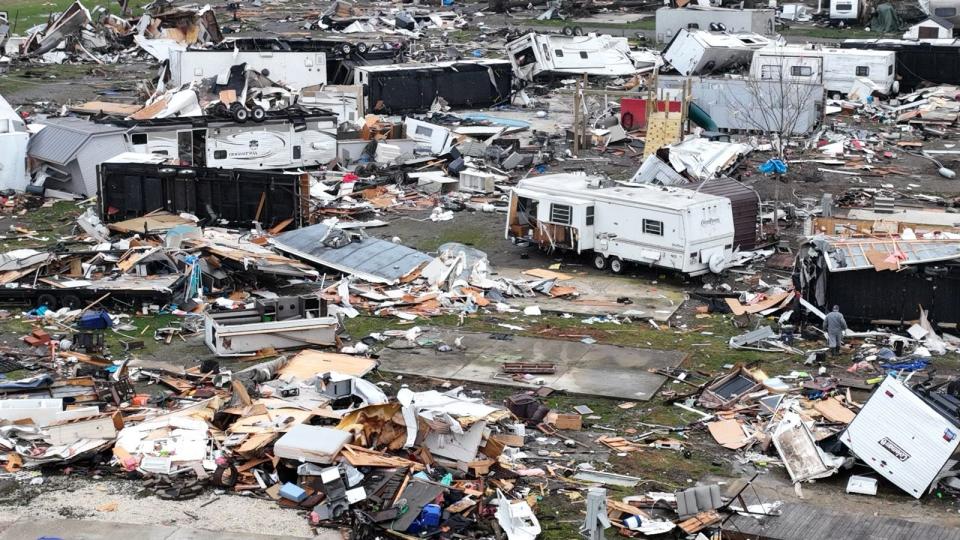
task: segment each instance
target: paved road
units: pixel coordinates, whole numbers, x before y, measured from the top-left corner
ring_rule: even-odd
[[[214,531],[174,526],[142,525],[97,521],[69,520],[32,520],[24,518],[13,522],[0,522],[0,540],[35,540],[41,538],[56,538],[64,540],[113,540],[119,538],[134,538],[138,540],[220,540],[227,538],[238,540],[279,540],[290,539],[295,537],[222,531]],[[320,534],[311,538],[318,540],[343,540],[341,534],[334,530],[320,530]]]

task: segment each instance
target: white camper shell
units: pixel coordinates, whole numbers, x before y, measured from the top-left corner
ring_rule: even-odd
[[[708,31],[681,29],[663,51],[663,59],[682,75],[703,75],[730,70],[738,66],[748,67],[755,51],[771,44],[771,40],[761,35],[752,33],[736,34],[712,33]]]
[[[607,268],[617,273],[622,272],[628,262],[676,270],[692,276],[721,271],[732,255],[734,228],[730,199],[678,188],[640,184],[614,184],[601,178],[575,174],[555,174],[523,179],[511,192],[505,231],[505,238],[533,242],[545,249],[559,249],[580,253],[593,253],[593,264],[599,269]]]
[[[923,397],[893,376],[888,376],[874,391],[860,411],[840,436],[841,442],[870,467],[916,499],[922,497],[951,459],[960,444],[960,420],[935,408]]]
[[[826,91],[844,94],[850,93],[858,79],[867,79],[877,91],[883,94],[897,93],[898,87],[895,76],[896,53],[892,51],[826,48],[809,48],[797,46],[773,46],[755,51],[751,65],[751,77],[766,80],[822,83]]]
[[[580,74],[615,77],[631,75],[638,72],[638,67],[634,63],[627,38],[592,34],[584,36],[571,36],[530,33],[506,44],[506,52],[515,73],[521,79],[532,80],[540,74],[553,73]],[[651,64],[640,68],[653,69],[655,65]]]

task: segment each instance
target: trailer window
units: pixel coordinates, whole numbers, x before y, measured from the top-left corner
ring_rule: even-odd
[[[555,49],[554,52],[555,57],[560,58],[564,57],[564,54],[562,50],[560,49]]]
[[[856,76],[859,77],[868,77],[869,75],[869,67],[867,66],[857,66],[856,69]]]
[[[957,15],[957,8],[953,7],[943,7],[939,8],[934,8],[934,15],[938,17],[953,17]]]
[[[214,159],[220,160],[222,159],[226,159],[227,157],[227,151],[225,150],[215,150],[213,154]]]
[[[131,137],[131,143],[134,145],[146,145],[148,141],[147,134],[143,133],[138,134],[133,134]]]
[[[888,75],[892,75],[894,71],[894,67],[892,64],[888,66]]]
[[[782,78],[782,66],[776,65],[761,65],[761,79],[766,80],[778,80]]]
[[[421,125],[417,125],[415,131],[415,135],[422,135],[427,137],[431,137],[434,129]]]
[[[550,212],[550,221],[559,224],[570,225],[572,212],[571,206],[551,203]]]
[[[687,29],[699,29],[699,24],[697,23],[690,23],[687,25]]]
[[[852,3],[843,3],[841,4],[837,4],[836,6],[836,10],[839,11],[850,11],[854,8]]]
[[[643,230],[644,234],[650,234],[654,235],[663,236],[663,222],[657,220],[644,219],[642,220]]]
[[[585,223],[588,227],[594,225],[595,211],[595,207],[590,206],[586,208]]]
[[[795,77],[807,77],[813,75],[813,71],[812,67],[808,66],[791,66],[791,75]]]
[[[518,66],[525,66],[536,62],[537,60],[534,48],[532,47],[526,47],[513,55],[515,61]]]
[[[580,57],[583,59],[587,59],[588,57],[588,53],[585,51],[580,51]]]

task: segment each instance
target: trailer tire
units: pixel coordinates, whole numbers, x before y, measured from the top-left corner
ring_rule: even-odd
[[[607,269],[608,265],[608,259],[601,254],[598,253],[594,255],[593,264],[594,268],[598,270],[603,270]]]
[[[621,258],[615,257],[610,259],[609,264],[611,272],[618,275],[623,273],[626,269],[626,264]]]
[[[568,26],[564,26],[562,29],[562,34],[569,37],[574,35],[574,31],[572,27]]]
[[[367,53],[369,51],[369,47],[366,43],[360,42],[362,43],[357,44],[357,49],[358,53],[362,55]]]
[[[250,115],[252,120],[257,123],[260,123],[264,121],[266,116],[266,112],[264,108],[258,105],[250,108]]]
[[[74,295],[65,295],[61,301],[61,307],[66,307],[72,309],[79,309],[84,306],[81,300],[78,296]]]
[[[583,28],[579,26],[575,26],[574,28],[573,26],[573,35],[576,36],[583,36],[584,34]]]
[[[37,307],[42,306],[46,306],[47,308],[52,310],[57,309],[57,301],[55,296],[51,294],[45,293],[37,296],[36,301]]]
[[[250,116],[250,112],[246,109],[242,107],[237,107],[232,110],[231,113],[234,120],[239,123],[244,123],[248,120]]]

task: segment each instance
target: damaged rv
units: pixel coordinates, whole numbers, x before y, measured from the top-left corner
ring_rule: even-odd
[[[313,86],[331,84],[350,84],[353,80],[353,67],[360,65],[387,65],[402,61],[406,51],[406,44],[403,40],[372,36],[367,39],[336,36],[326,36],[321,38],[313,37],[309,39],[277,39],[239,38],[223,42],[213,49],[171,50],[169,66],[170,85],[176,86],[224,73],[232,66],[245,63],[248,69],[253,69],[293,90],[299,90]]]
[[[888,51],[827,48],[808,48],[796,46],[772,46],[754,52],[750,75],[758,80],[780,80],[822,83],[826,91],[844,94],[849,94],[859,80],[866,79],[874,91],[884,94],[896,93],[899,88],[895,75],[896,53]]]
[[[539,76],[551,74],[584,74],[596,76],[619,77],[652,70],[659,66],[659,55],[644,51],[631,51],[627,38],[592,34],[584,36],[572,36],[530,33],[506,44],[506,53],[518,78],[525,80],[533,80]]]
[[[337,117],[325,110],[290,109],[266,112],[261,122],[240,123],[228,118],[202,116],[196,117],[175,117],[144,120],[112,120],[108,122],[93,122],[76,118],[46,119],[43,128],[30,139],[29,155],[49,171],[43,178],[45,187],[59,189],[82,195],[90,196],[96,193],[96,165],[125,152],[157,155],[177,160],[178,164],[194,167],[260,169],[281,169],[324,165],[336,158],[337,140]]]
[[[771,40],[758,34],[727,34],[713,33],[702,30],[693,30],[681,29],[663,51],[663,59],[681,75],[706,75],[749,66],[754,52],[771,44]]]
[[[632,263],[675,270],[693,276],[722,271],[732,256],[735,233],[730,199],[689,190],[655,185],[614,183],[603,178],[574,174],[556,174],[523,179],[511,192],[505,230],[506,238],[518,242],[529,242],[549,250],[563,250],[580,254],[591,253],[594,268],[621,273]]]

